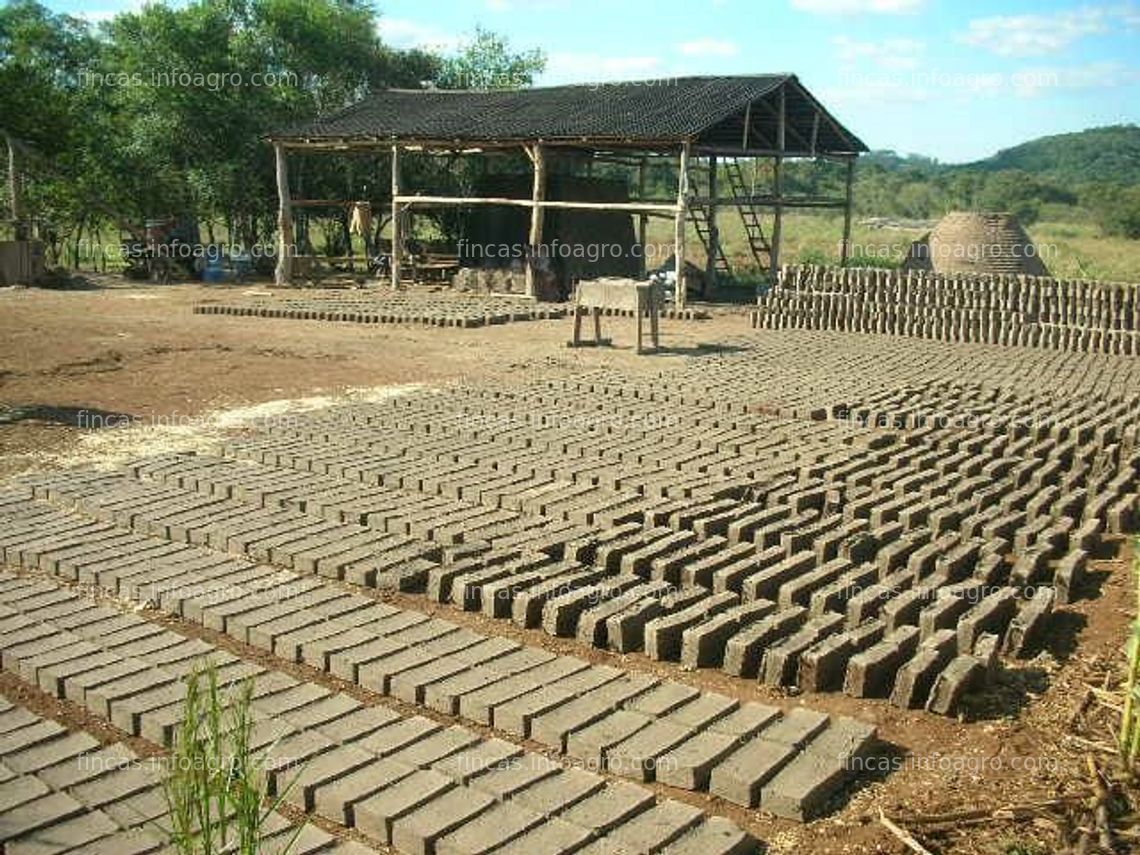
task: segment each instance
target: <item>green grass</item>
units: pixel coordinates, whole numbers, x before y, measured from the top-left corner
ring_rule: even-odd
[[[1061,278],[1081,278],[1140,283],[1140,241],[1102,235],[1099,227],[1093,223],[1065,222],[1041,222],[1028,229],[1052,275]],[[782,257],[784,263],[838,264],[843,226],[842,216],[828,214],[792,213],[784,217]],[[852,228],[852,262],[861,266],[896,267],[900,265],[911,242],[923,236],[924,229],[876,228],[861,224],[857,219]],[[722,242],[734,269],[747,270],[752,264],[741,221],[733,212],[725,212],[720,219]],[[672,242],[672,224],[662,219],[650,223],[649,242],[664,243]],[[704,262],[704,252],[691,228],[687,240],[687,258],[700,267]],[[770,234],[770,217],[764,223]]]
[[[172,848],[182,855],[257,855],[265,823],[280,804],[288,788],[269,801],[263,755],[252,751],[251,738],[254,721],[251,708],[252,680],[231,688],[220,685],[216,665],[210,660],[202,671],[195,670],[188,678],[183,720],[177,732],[164,787],[170,818],[169,837]],[[301,829],[299,825],[280,855],[288,854]]]

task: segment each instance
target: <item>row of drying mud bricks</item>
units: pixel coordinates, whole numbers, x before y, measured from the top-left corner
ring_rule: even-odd
[[[81,705],[132,734],[170,745],[182,715],[186,676],[204,657],[215,661],[223,687],[248,679],[253,683],[254,751],[265,752],[269,792],[341,824],[352,825],[372,838],[408,853],[485,851],[532,831],[543,836],[529,845],[562,835],[578,846],[594,840],[611,847],[645,845],[644,851],[680,842],[685,852],[697,843],[721,852],[754,852],[757,844],[727,822],[706,823],[700,810],[672,801],[655,802],[651,794],[632,786],[607,784],[601,776],[581,771],[563,772],[555,763],[500,740],[484,740],[463,727],[446,727],[421,716],[408,717],[243,661],[200,640],[190,640],[137,617],[101,607],[77,595],[8,578],[0,598],[5,608],[4,667]],[[139,781],[98,779],[88,789],[103,797]],[[642,703],[656,700],[650,688]],[[574,845],[549,850],[572,851]]]
[[[847,310],[818,295],[809,299],[784,300],[776,297],[752,314],[752,327],[759,329],[805,329],[898,335],[958,343],[975,343],[1055,349],[1072,352],[1133,356],[1140,355],[1140,332],[1133,330],[1108,330],[1095,328],[1028,323],[1017,317],[979,310],[929,310],[911,311],[906,307],[892,307],[879,310],[864,306]]]
[[[4,534],[6,560],[48,567],[54,572],[131,597],[141,590],[160,591],[159,604],[220,631],[236,632],[240,640],[267,648],[294,661],[300,658],[368,688],[412,702],[442,704],[445,711],[543,741],[542,732],[580,760],[601,762],[597,752],[613,745],[612,770],[646,780],[664,765],[653,758],[683,747],[690,758],[705,757],[698,772],[689,764],[676,774],[702,788],[699,781],[737,746],[732,740],[717,740],[716,751],[695,739],[703,726],[722,731],[732,721],[761,717],[754,730],[775,720],[775,713],[752,705],[738,711],[735,702],[676,684],[628,677],[618,670],[537,651],[522,652],[517,644],[481,636],[417,613],[405,612],[330,588],[318,580],[293,579],[286,589],[293,595],[282,602],[282,573],[266,567],[250,567],[219,555],[205,567],[211,555],[187,546],[159,557],[125,558],[110,569],[98,561],[97,544],[82,556],[58,557],[74,534],[44,535],[18,523]],[[776,809],[783,788],[811,784],[811,803],[834,790],[840,769],[824,770],[817,751],[782,778],[776,773],[799,752],[784,751],[783,761],[752,778],[757,787],[771,778]],[[365,609],[382,610],[387,632],[367,635],[359,618]],[[642,694],[671,699],[658,716],[650,715]],[[618,700],[607,696],[619,678],[638,686]],[[136,553],[141,537],[126,535],[125,554]],[[873,734],[864,728],[859,751],[870,746]],[[570,743],[584,745],[585,757],[574,753]],[[825,716],[812,729],[813,736],[827,724]],[[689,731],[680,727],[701,711]],[[258,598],[259,583],[270,592]]]
[[[874,304],[990,309],[1019,314],[1039,323],[1108,329],[1140,330],[1140,286],[1132,284],[1010,275],[937,274],[898,270],[794,266],[781,269],[774,291],[788,295],[820,293],[835,294]]]
[[[654,653],[669,646],[657,640],[658,628],[650,619],[660,612],[692,604],[684,618],[699,612],[702,618],[723,610],[718,608],[708,609],[697,601],[694,590],[674,592],[658,583],[659,590],[650,590],[637,576],[623,575],[600,586],[600,572],[574,563],[559,563],[551,559],[512,564],[500,554],[495,557],[496,563],[488,568],[486,559],[445,566],[429,576],[429,594],[446,600],[449,583],[456,579],[455,590],[464,592],[460,595],[453,593],[451,597],[468,608],[478,608],[481,599],[488,613],[503,616],[512,613],[512,596],[516,619],[521,614],[535,615],[535,594],[544,594],[555,602],[543,611],[549,629],[560,634],[574,634],[576,621],[578,635],[585,641],[612,646],[618,649],[638,649],[644,630],[646,647]],[[875,580],[865,567],[851,569],[850,562],[832,561],[808,574],[809,583],[799,583],[801,599],[811,594],[812,615],[819,617],[820,602],[835,607],[858,587],[872,584]],[[626,560],[661,553],[661,560],[676,568],[678,556],[668,556],[669,550],[660,545],[684,546],[694,539],[691,533],[683,534],[667,529],[644,531],[635,523],[622,532],[626,538],[620,566],[606,568],[608,573],[631,569],[634,565],[627,567]],[[728,566],[711,580],[720,593],[729,578],[738,590],[742,587],[741,579],[745,574],[760,575],[759,569],[766,561],[745,558],[738,552],[728,551],[725,561],[715,554],[698,564],[702,572],[712,573],[716,561]],[[963,590],[952,592],[932,610],[933,620],[943,622],[962,613],[978,594],[982,580],[958,586]],[[1026,606],[1026,613],[1033,619],[1016,633],[1011,629],[1008,641],[1019,653],[1039,632],[1040,623],[1048,616],[1049,601],[1040,601]],[[900,622],[899,615],[913,617],[916,624],[925,626],[930,616],[908,616],[910,608],[934,599],[938,586],[927,584],[920,596],[912,592],[898,602],[908,602],[908,609],[897,608],[898,603],[888,606],[889,617],[888,630]],[[1039,525],[1029,533],[1035,538],[1039,533],[1050,545],[1049,549],[1033,555],[1033,573],[1039,572],[1045,560],[1053,557],[1059,540],[1062,544],[1067,531],[1063,526],[1049,528]],[[774,622],[790,630],[801,628],[808,613],[797,606]],[[776,608],[774,603],[754,603],[733,611],[751,616],[754,621],[767,617]],[[816,676],[814,669],[807,679],[814,688],[838,688],[843,678]],[[777,682],[795,678],[795,661],[789,667],[785,656],[783,670],[773,671],[769,678]],[[855,634],[864,646],[877,641],[875,626],[860,628]],[[816,564],[808,554],[795,556],[794,569],[808,572]],[[705,628],[698,626],[691,634],[693,650],[707,649],[707,642],[701,642]],[[1009,618],[1007,606],[1012,605],[1007,591],[990,599],[1001,600],[1000,613]],[[783,555],[786,549],[778,546],[761,554],[769,563]],[[725,614],[716,630],[723,631],[727,621],[739,624],[738,614]],[[933,553],[952,551],[956,545],[943,538]],[[854,536],[855,532],[849,524],[846,531],[835,517],[835,524],[841,534]],[[830,656],[831,660],[850,648],[843,643]],[[696,548],[707,553],[716,542],[707,541]],[[612,542],[608,547],[610,559],[621,553]],[[989,614],[991,604],[980,604],[977,610],[980,614]],[[565,589],[575,584],[582,586],[593,585],[571,593]],[[925,541],[910,542],[911,551],[925,546]],[[910,578],[894,581],[899,587],[912,585]],[[811,585],[828,582],[821,592],[813,592]],[[783,601],[785,592],[773,590],[771,595]],[[1067,576],[1060,580],[1064,591],[1072,581]],[[833,536],[823,543],[825,549],[837,542]],[[987,577],[984,581],[996,588],[996,579]],[[887,598],[877,594],[870,601],[874,603]],[[602,600],[602,605],[589,609],[590,603]],[[813,654],[803,658],[810,664],[815,661]],[[808,640],[823,641],[808,632]],[[824,644],[820,654],[828,652],[829,645]],[[686,581],[691,584],[695,579],[687,573]],[[777,576],[787,569],[776,567]],[[760,667],[761,676],[771,670]],[[975,548],[965,554],[977,556]],[[1072,573],[1074,566],[1071,562],[1066,565]],[[746,595],[752,590],[744,583]],[[654,560],[654,576],[659,564]],[[700,580],[707,585],[710,580],[705,577]],[[727,605],[722,598],[716,605]],[[935,622],[929,625],[935,628],[941,625]],[[827,630],[837,630],[828,623]],[[989,574],[996,569],[990,564]],[[858,528],[866,528],[860,520]],[[925,572],[933,572],[933,564]],[[580,547],[573,547],[576,556]],[[778,651],[773,655],[778,658],[782,653]],[[562,596],[552,596],[561,590]],[[964,558],[955,559],[960,565]],[[995,628],[1005,630],[1004,624]]]
[[[257,306],[201,305],[194,307],[194,313],[202,314],[326,321],[366,324],[403,324],[468,328],[522,321],[541,320],[562,317],[564,313],[560,310],[498,311],[456,311],[456,307],[375,309],[361,308],[338,310],[321,307],[305,308],[281,308]]]
[[[1135,287],[1089,283],[1058,284],[1050,280],[974,280],[955,277],[915,279],[904,273],[865,270],[830,271],[813,268],[785,268],[774,290],[760,300],[760,307],[753,315],[753,327],[772,329],[799,328],[886,333],[960,342],[976,342],[1127,355],[1140,355],[1140,306]]]

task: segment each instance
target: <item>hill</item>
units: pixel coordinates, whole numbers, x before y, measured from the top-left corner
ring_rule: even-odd
[[[990,158],[957,168],[982,170],[989,172],[1013,169],[1025,171],[1040,179],[1046,179],[1065,185],[1100,183],[1133,186],[1140,184],[1140,126],[1132,124],[1102,127],[1071,133],[1042,137],[999,152]]]

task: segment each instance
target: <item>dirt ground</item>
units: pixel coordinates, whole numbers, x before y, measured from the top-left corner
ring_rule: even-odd
[[[184,285],[137,287],[106,279],[98,289],[66,291],[0,288],[0,480],[25,471],[72,464],[108,450],[142,454],[127,433],[118,447],[108,436],[122,425],[208,429],[220,411],[277,401],[341,395],[401,384],[436,384],[538,375],[559,377],[604,365],[653,374],[677,360],[749,332],[744,314],[727,314],[702,322],[663,322],[665,354],[637,358],[631,348],[631,321],[608,320],[618,349],[566,349],[569,322],[526,322],[467,330],[322,323],[191,314],[193,303],[239,295],[242,289]],[[1118,714],[1102,689],[1116,690],[1123,667],[1123,647],[1134,601],[1130,545],[1121,541],[1095,565],[1095,585],[1059,618],[1049,651],[1015,671],[1005,670],[985,697],[974,700],[971,721],[946,719],[840,695],[801,696],[808,705],[873,721],[893,749],[892,766],[863,785],[830,817],[802,826],[711,802],[708,807],[746,825],[777,853],[901,853],[909,850],[878,821],[881,809],[911,831],[931,852],[1023,854],[1061,852],[1070,842],[1073,808],[1067,803],[1014,811],[1000,809],[1084,797],[1092,788],[1088,762],[1113,769],[1112,732]],[[772,698],[775,690],[730,679],[718,672],[687,674],[670,667],[670,676],[749,698]],[[558,647],[562,641],[520,630],[528,643]],[[647,670],[661,667],[642,657],[626,657],[627,666]],[[1119,837],[1118,852],[1137,846],[1137,840]],[[480,621],[448,609],[450,619]],[[502,623],[488,630],[504,635]],[[423,599],[407,602],[424,609]]]

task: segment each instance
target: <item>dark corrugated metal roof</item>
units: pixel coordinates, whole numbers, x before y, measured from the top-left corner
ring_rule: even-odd
[[[270,135],[270,139],[288,141],[347,141],[370,140],[488,142],[529,140],[652,143],[694,141],[720,145],[727,139],[740,140],[744,114],[750,104],[767,105],[751,114],[754,131],[751,147],[775,147],[775,96],[786,83],[787,149],[805,150],[818,104],[793,75],[761,75],[731,77],[692,77],[500,91],[391,90],[381,91],[334,115],[292,126]],[[814,134],[819,152],[866,152],[866,146],[825,112]]]

